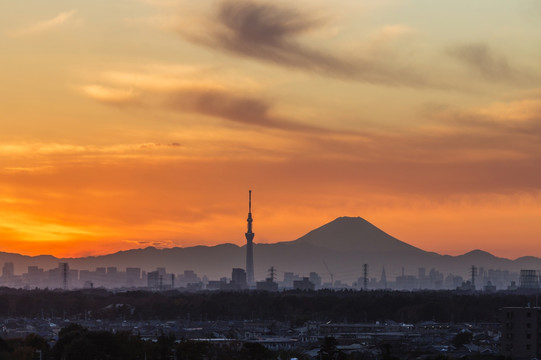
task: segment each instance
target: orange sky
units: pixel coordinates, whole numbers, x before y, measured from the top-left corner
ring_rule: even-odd
[[[540,7],[538,2],[448,1],[337,1],[301,0],[296,2],[253,0],[232,1],[122,0],[107,2],[54,0],[45,4],[38,1],[22,4],[10,2],[0,14],[1,73],[0,194],[0,251],[63,256],[95,255],[151,245],[162,247],[244,242],[248,189],[253,189],[255,242],[289,241],[340,216],[361,216],[397,238],[424,249],[447,254],[459,254],[479,248],[510,258],[526,255],[541,256],[541,58]]]

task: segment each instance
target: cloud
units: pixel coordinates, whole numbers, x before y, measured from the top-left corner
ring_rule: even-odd
[[[270,128],[294,131],[317,132],[330,131],[317,126],[301,122],[287,116],[277,114],[275,102],[266,97],[257,90],[257,86],[249,81],[236,80],[234,86],[228,78],[211,71],[207,73],[193,69],[173,67],[169,68],[163,67],[152,67],[136,72],[108,72],[102,75],[103,84],[84,85],[80,88],[86,96],[105,104],[125,108],[142,106],[149,109],[158,109],[178,113],[194,113],[242,124]]]
[[[125,105],[132,105],[141,104],[141,100],[137,94],[131,89],[116,89],[108,87],[97,85],[87,85],[82,88],[83,92],[90,97],[98,101],[112,105],[116,105],[120,106]]]
[[[411,27],[404,25],[398,24],[393,25],[387,25],[380,28],[371,35],[371,41],[379,46],[386,44],[401,37],[405,35],[411,34],[415,31]]]
[[[49,143],[40,142],[36,143],[20,143],[4,144],[0,145],[0,155],[5,159],[14,159],[19,158],[27,160],[40,157],[57,157],[67,161],[71,155],[76,160],[84,157],[88,158],[95,157],[112,158],[116,156],[122,157],[128,155],[141,154],[140,150],[148,150],[146,149],[169,151],[169,149],[179,149],[183,146],[178,142],[167,142],[163,143],[153,142],[141,143],[108,145],[104,146],[90,145],[80,145],[64,143]],[[48,165],[42,166],[37,166],[24,167],[20,166],[13,166],[3,167],[4,170],[13,172],[50,171],[52,167]]]
[[[470,69],[487,80],[491,81],[500,82],[522,84],[528,84],[539,83],[539,76],[524,69],[521,69],[513,65],[507,60],[505,56],[495,53],[488,45],[481,43],[472,43],[457,46],[449,50],[449,54],[460,61]]]
[[[512,101],[494,103],[484,109],[480,110],[480,114],[503,122],[509,126],[513,126],[530,123],[535,124],[541,124],[541,97],[537,98],[528,98]]]
[[[49,31],[60,26],[64,24],[72,18],[76,13],[76,9],[71,11],[63,12],[55,16],[54,18],[37,22],[14,32],[17,35],[29,35],[41,33]]]
[[[388,128],[374,127],[348,133],[334,129],[325,129],[299,120],[281,108],[281,104],[266,96],[253,84],[246,89],[215,71],[181,71],[182,76],[171,76],[178,71],[162,66],[160,71],[153,68],[122,72],[109,72],[92,77],[103,82],[102,87],[116,89],[132,89],[138,96],[132,99],[128,96],[122,109],[129,110],[132,105],[137,108],[143,101],[145,112],[158,110],[172,114],[193,114],[220,119],[233,123],[250,126],[222,128],[229,135],[203,142],[188,138],[178,138],[190,154],[203,153],[208,157],[218,156],[216,146],[208,147],[211,143],[230,146],[234,149],[226,154],[235,158],[245,158],[245,150],[250,149],[252,156],[257,156],[284,159],[294,156],[310,160],[324,158],[330,160],[358,162],[360,158],[367,162],[394,164],[399,168],[404,164],[435,163],[477,163],[485,161],[498,161],[502,167],[507,162],[519,160],[533,161],[533,154],[541,153],[541,148],[537,140],[541,133],[541,94],[537,91],[522,92],[518,97],[485,105],[477,108],[463,109],[441,106],[434,106],[422,113],[424,119],[418,123]],[[276,133],[269,131],[267,140],[261,141],[261,132],[256,137],[254,133],[262,128],[297,132],[295,143],[281,144],[279,154],[275,145],[277,140]],[[111,105],[117,105],[115,92],[104,91],[103,94],[111,94]],[[190,124],[206,126],[204,122],[196,122],[190,115]],[[108,98],[103,96],[95,99],[109,105]],[[231,136],[236,138],[234,143],[228,142]]]
[[[486,182],[487,190],[504,185],[515,189],[540,188],[533,182],[539,180],[541,173],[539,169],[541,146],[539,139],[541,135],[541,98],[525,98],[517,100],[495,102],[481,107],[466,109],[439,106],[433,107],[423,115],[429,122],[409,136],[408,144],[402,144],[404,150],[399,153],[412,155],[409,150],[418,149],[417,159],[438,159],[443,162],[461,164],[462,167],[479,166],[478,170],[471,170],[470,177],[480,172],[486,172],[479,179]],[[490,184],[489,175],[491,171],[494,177],[494,184]]]
[[[303,13],[295,9],[276,5],[270,2],[240,1],[225,0],[220,2],[215,12],[201,30],[185,29],[182,24],[177,26],[177,32],[190,41],[233,54],[304,71],[309,71],[342,79],[390,85],[423,86],[434,86],[423,75],[410,69],[391,64],[381,58],[372,59],[369,54],[364,54],[357,58],[340,55],[331,50],[327,51],[304,45],[299,41],[301,36],[321,28],[327,21],[327,17]],[[396,26],[385,29],[387,37],[393,37],[402,32],[406,32],[406,27]]]
[[[179,90],[167,95],[165,102],[172,109],[183,112],[193,112],[244,124],[251,125],[288,130],[309,131],[323,131],[323,129],[313,126],[299,123],[285,117],[277,116],[272,114],[272,105],[269,101],[259,97],[238,94],[224,90],[191,88]]]
[[[537,145],[538,139],[541,135],[541,94],[534,91],[523,94],[522,98],[494,102],[478,108],[464,110],[449,108],[437,108],[429,112],[431,116],[442,124],[446,124],[454,129],[463,131],[465,135],[473,133],[483,137],[498,138],[497,142],[501,145],[511,142],[515,142],[509,149],[519,150],[525,146]]]

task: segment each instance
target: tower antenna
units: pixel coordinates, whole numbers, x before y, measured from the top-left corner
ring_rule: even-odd
[[[249,286],[254,284],[254,273],[253,250],[253,239],[255,235],[252,230],[252,224],[253,220],[251,210],[251,193],[253,192],[249,189],[249,209],[247,221],[247,231],[245,235],[247,243],[246,248],[246,268],[247,282]]]

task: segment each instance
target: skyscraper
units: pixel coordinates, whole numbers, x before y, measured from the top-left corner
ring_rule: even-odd
[[[234,290],[243,290],[247,288],[247,277],[246,272],[244,269],[238,268],[233,268],[232,271],[231,289]]]
[[[2,272],[2,276],[5,277],[10,277],[14,275],[14,264],[11,262],[6,262],[3,267]]]
[[[249,209],[247,221],[247,231],[245,235],[247,241],[246,252],[247,250],[246,257],[246,270],[247,282],[249,286],[254,284],[254,274],[253,251],[253,239],[255,234],[252,231],[252,222],[253,222],[251,210],[251,190],[249,190]]]

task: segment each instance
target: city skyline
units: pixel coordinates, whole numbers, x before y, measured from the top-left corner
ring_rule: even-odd
[[[79,286],[92,279],[89,271],[95,271],[94,285],[111,287],[114,282],[121,287],[130,286],[125,278],[130,272],[131,286],[135,286],[134,275],[146,284],[146,273],[149,273],[149,288],[157,288],[160,283],[174,287],[182,287],[182,277],[194,278],[193,273],[197,273],[211,282],[214,289],[231,290],[244,285],[270,290],[268,280],[284,278],[284,283],[289,273],[289,288],[293,281],[313,276],[323,278],[327,286],[335,289],[353,286],[369,282],[371,289],[395,288],[390,282],[395,280],[399,289],[410,289],[416,287],[438,289],[444,288],[451,289],[457,288],[466,280],[470,279],[478,288],[496,286],[499,290],[513,288],[512,281],[517,284],[534,283],[534,280],[519,281],[519,272],[537,277],[541,267],[541,258],[525,257],[515,260],[500,258],[479,250],[460,256],[439,255],[419,249],[392,237],[362,218],[337,218],[294,241],[272,244],[254,244],[256,259],[254,271],[243,270],[244,264],[248,265],[248,248],[227,244],[210,247],[199,246],[186,248],[160,249],[152,248],[124,251],[109,255],[79,258],[57,258],[49,256],[30,257],[13,254],[0,253],[0,264],[4,263],[1,279],[10,286],[19,287],[36,286],[59,281],[58,269],[69,268],[75,279],[79,279]],[[233,268],[232,279],[236,279],[232,288],[224,280]],[[178,282],[173,279],[166,273],[166,269],[173,274],[180,274]],[[319,289],[321,280],[311,282]],[[24,282],[31,278],[35,279],[29,284]],[[207,282],[198,280],[204,287]],[[151,277],[152,269],[158,269]],[[54,269],[52,273],[43,269]],[[22,278],[12,277],[22,274]],[[121,270],[127,269],[123,276]],[[138,269],[138,275],[132,272]],[[193,275],[185,275],[187,271]],[[252,272],[254,276],[247,276]]]
[[[97,255],[150,246],[162,248],[228,243],[245,244],[245,192],[251,188],[257,196],[257,243],[273,243],[293,240],[320,225],[341,216],[361,216],[411,245],[442,254],[459,255],[478,248],[511,259],[527,255],[541,257],[541,148],[539,120],[541,116],[541,36],[538,30],[541,8],[538,2],[448,1],[310,1],[227,0],[194,2],[170,0],[126,0],[99,2],[54,0],[49,2],[8,3],[0,15],[1,66],[0,203],[0,251],[32,255],[49,254],[61,257]]]

